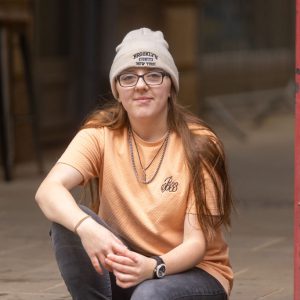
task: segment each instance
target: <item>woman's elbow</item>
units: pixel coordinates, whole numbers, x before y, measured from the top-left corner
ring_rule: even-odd
[[[36,202],[40,205],[42,202],[43,201],[45,192],[44,191],[45,189],[43,181],[40,186],[38,188],[36,192],[35,197],[34,197]]]
[[[195,257],[195,259],[197,262],[197,263],[202,260],[205,255],[206,249],[206,244],[205,240],[194,239],[190,241],[190,245],[191,249],[196,250],[194,253]]]
[[[52,190],[53,192],[54,185],[52,181],[50,181],[46,178],[40,185],[37,190],[35,196],[35,200],[39,206],[44,205],[48,198],[51,193]]]

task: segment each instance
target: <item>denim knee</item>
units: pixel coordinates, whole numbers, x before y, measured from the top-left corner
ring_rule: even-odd
[[[80,204],[79,206],[81,209],[82,210],[86,213],[94,218],[94,217],[98,217],[98,215],[93,211],[89,208],[87,206],[83,205]]]
[[[57,234],[60,235],[62,234],[63,235],[71,233],[72,232],[63,226],[57,223],[53,222],[50,227],[49,234],[52,239],[54,235],[56,236]],[[79,205],[80,208],[86,213],[95,219],[96,218],[98,217],[92,210],[87,207],[83,205]]]
[[[133,293],[131,300],[151,300],[155,299],[164,300],[176,299],[203,300],[223,300],[228,299],[224,289],[218,281],[209,274],[201,269],[194,268],[185,272],[172,275],[169,275],[162,279],[155,279],[147,280],[138,285]]]
[[[155,300],[153,299],[165,300],[169,299],[168,296],[168,290],[163,286],[165,285],[159,285],[157,280],[146,280],[137,286],[132,295],[131,300],[142,300],[140,299],[147,300]]]
[[[60,272],[73,299],[79,300],[92,299],[102,299],[111,300],[111,291],[109,274],[105,270],[103,275],[100,275],[95,271],[78,235],[59,224],[53,223],[51,227],[51,238],[56,259]],[[85,207],[80,207],[88,214],[93,213],[92,211]]]

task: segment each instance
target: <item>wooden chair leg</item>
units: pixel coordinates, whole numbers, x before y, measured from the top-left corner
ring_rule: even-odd
[[[2,162],[4,173],[4,179],[9,182],[12,178],[13,162],[13,156],[14,150],[12,146],[12,141],[11,118],[10,111],[9,70],[9,57],[8,36],[7,32],[5,28],[0,28],[0,123],[0,146],[1,152]]]
[[[34,145],[37,162],[40,173],[43,173],[43,163],[41,147],[40,140],[40,134],[37,110],[37,104],[34,90],[34,86],[32,72],[32,68],[31,59],[27,37],[25,33],[21,32],[19,35],[19,39],[21,50],[24,68],[25,77],[28,93],[29,108],[30,110],[29,114],[30,114],[31,127],[32,131],[33,145]]]

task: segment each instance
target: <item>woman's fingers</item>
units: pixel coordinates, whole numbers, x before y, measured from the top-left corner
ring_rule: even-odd
[[[116,279],[116,283],[119,287],[124,288],[128,288],[136,285],[137,284],[133,284],[135,283],[130,281],[126,282],[120,281],[117,277]]]
[[[115,240],[112,244],[112,253],[114,253],[123,255],[123,252],[124,254],[126,250],[128,250],[126,246],[122,243],[117,240]]]
[[[126,257],[136,263],[138,263],[138,257],[137,253],[134,252],[129,250],[127,247],[119,245],[120,244],[114,244],[113,247],[113,251],[120,256]]]
[[[113,272],[115,276],[117,281],[119,282],[126,283],[131,283],[135,282],[136,278],[133,276],[129,274],[125,274],[117,271],[115,269],[114,272]]]
[[[115,241],[120,245],[126,247],[124,244],[118,237],[114,236]]]
[[[94,256],[90,258],[93,266],[97,272],[101,275],[103,275],[103,271],[102,267],[103,267],[109,271],[112,272],[113,270],[111,266],[106,262],[105,256],[101,255],[95,256]]]
[[[127,248],[124,252],[124,255],[136,263],[139,263],[139,255],[135,252],[131,251],[128,249]]]
[[[113,271],[114,273],[115,271],[117,272],[125,274],[136,274],[135,268],[132,266],[124,264],[121,264],[112,260],[111,260],[108,258],[106,258],[105,262]]]
[[[119,264],[131,266],[137,265],[135,264],[137,263],[128,257],[120,255],[112,254],[113,253],[109,254],[108,254],[106,258],[113,262],[115,262]]]
[[[123,288],[127,288],[136,285],[145,280],[152,278],[155,261],[152,259],[133,252],[128,250],[122,252],[125,256],[114,254],[109,254],[106,259],[106,264],[110,265],[116,278],[117,285]],[[133,261],[137,259],[137,262]]]
[[[99,261],[97,257],[95,256],[94,256],[90,258],[93,266],[96,271],[100,274],[102,275],[103,274],[103,270],[102,269]]]
[[[113,270],[110,264],[108,264],[106,258],[106,254],[98,253],[97,256],[100,263],[102,267],[103,267],[109,271],[112,272]]]

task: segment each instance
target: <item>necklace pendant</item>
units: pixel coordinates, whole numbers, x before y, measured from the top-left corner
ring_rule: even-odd
[[[141,183],[146,184],[148,184],[152,182],[156,176],[160,168],[164,158],[166,151],[170,134],[170,130],[168,130],[167,135],[164,140],[161,146],[148,165],[149,166],[143,167],[137,144],[130,128],[128,130],[128,139],[130,154],[131,162],[136,179]],[[161,157],[158,163],[158,165],[154,173],[147,182],[146,170],[151,166],[155,159],[162,150],[162,152]],[[142,172],[142,177],[139,176],[137,168],[135,162],[133,150],[132,140],[133,140],[136,150]]]
[[[145,184],[146,180],[146,171],[143,167],[142,169],[142,180]]]

